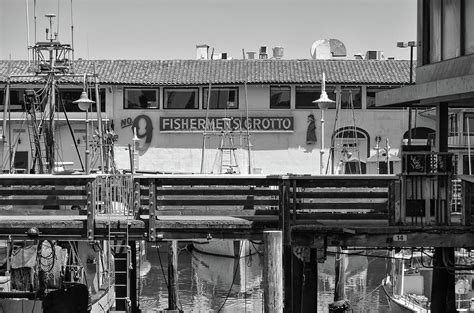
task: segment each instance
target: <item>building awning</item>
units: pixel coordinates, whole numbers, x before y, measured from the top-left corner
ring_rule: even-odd
[[[474,75],[463,76],[450,78],[425,83],[417,84],[389,90],[383,91],[376,93],[376,100],[375,102],[377,107],[394,106],[432,106],[440,102],[449,102],[451,106],[462,106],[474,101]]]

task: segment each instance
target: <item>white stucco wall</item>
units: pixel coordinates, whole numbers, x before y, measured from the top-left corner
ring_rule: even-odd
[[[294,117],[294,129],[290,132],[251,132],[252,157],[252,168],[259,168],[266,174],[296,173],[301,174],[320,174],[321,124],[321,110],[297,110],[293,109],[285,110],[269,109],[269,85],[248,86],[249,117]],[[129,168],[129,155],[126,147],[132,143],[132,128],[130,124],[137,116],[144,114],[150,118],[153,129],[150,144],[146,148],[145,139],[140,139],[139,170],[173,172],[199,173],[201,169],[203,138],[202,132],[160,132],[159,117],[205,117],[206,110],[123,110],[123,92],[119,89],[113,91],[114,109],[113,117],[116,133],[120,136],[116,151],[118,167]],[[369,141],[363,139],[358,140],[361,159],[366,159],[369,155],[367,145],[372,149],[375,145],[375,136],[382,136],[381,146],[385,148],[385,138],[389,138],[389,144],[395,151],[400,148],[402,137],[408,128],[408,110],[377,110],[355,110],[355,125],[369,134]],[[204,165],[205,171],[210,172],[218,154],[219,136],[214,134],[207,140]],[[248,158],[246,136],[235,135],[236,155],[241,171],[246,173],[248,168]],[[327,164],[328,151],[331,143],[331,137],[335,124],[335,110],[330,109],[325,112],[325,151],[323,163]],[[244,87],[239,91],[240,103],[239,110],[210,110],[209,116],[245,117]],[[310,114],[315,115],[317,143],[313,144],[306,144],[307,120]],[[351,111],[341,110],[337,123],[337,128],[354,125]],[[418,116],[416,126],[435,128],[434,120]],[[138,128],[139,135],[144,133],[144,120]],[[294,95],[291,103],[294,108]]]

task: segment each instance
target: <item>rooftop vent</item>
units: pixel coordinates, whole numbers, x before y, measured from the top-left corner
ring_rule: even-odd
[[[367,51],[366,54],[365,59],[368,60],[384,60],[385,58],[383,52],[384,51],[375,51],[371,50],[373,51]]]
[[[200,45],[196,45],[196,59],[201,60],[199,59],[206,60],[208,59],[209,50],[209,46],[206,44],[202,44]]]
[[[255,59],[256,52],[246,52],[247,56],[247,59]]]
[[[267,59],[268,57],[267,52],[267,48],[266,46],[262,46],[260,47],[259,58],[262,59]]]
[[[276,59],[282,59],[284,54],[284,48],[280,46],[278,46],[273,48],[273,57]]]

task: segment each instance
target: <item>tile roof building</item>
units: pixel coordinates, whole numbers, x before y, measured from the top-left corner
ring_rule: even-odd
[[[396,154],[407,131],[407,110],[398,108],[380,109],[375,107],[375,93],[409,84],[410,62],[402,60],[313,60],[256,59],[248,60],[76,60],[73,67],[77,73],[96,73],[100,86],[102,116],[117,134],[116,158],[119,168],[130,168],[128,145],[132,143],[135,131],[138,139],[138,170],[157,172],[213,173],[219,151],[224,117],[230,118],[238,166],[242,172],[314,174],[334,172],[343,151],[355,154],[360,161],[368,164],[376,146],[375,138],[383,138],[381,145],[390,146],[392,154]],[[75,144],[84,151],[84,114],[71,102],[79,97],[82,87],[82,79],[65,77],[58,82],[58,99],[66,108],[74,137],[62,134],[64,154],[63,161],[72,161],[77,169],[80,160],[73,153]],[[11,79],[12,99],[11,127],[21,136],[17,129],[24,119],[22,104],[24,90],[40,83],[32,73],[32,77]],[[320,97],[322,73],[326,75],[326,90],[330,98],[336,101],[337,94],[341,94],[340,109],[329,108],[325,114],[326,132],[322,131],[320,124],[322,112],[313,101]],[[23,75],[28,73],[28,61],[0,61],[0,100],[9,75]],[[416,126],[432,129],[434,120],[419,115]],[[15,154],[24,158],[21,164],[29,163],[32,157],[27,154],[27,139],[18,148],[26,153]],[[69,132],[64,116],[60,118],[57,132]],[[214,127],[205,131],[206,120]],[[327,145],[321,147],[323,136]],[[250,144],[252,153],[246,152]],[[246,135],[246,125],[250,131]]]

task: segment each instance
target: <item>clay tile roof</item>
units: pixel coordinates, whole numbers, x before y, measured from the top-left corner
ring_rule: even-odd
[[[304,84],[321,83],[322,72],[325,72],[327,84],[337,84],[400,85],[409,83],[409,61],[404,60],[275,60],[257,60],[93,60],[76,60],[75,65],[75,73],[93,73],[95,65],[100,84],[137,85],[166,85],[181,86],[213,84],[241,84],[245,82],[249,84]],[[27,74],[28,61],[12,61],[0,60],[0,82],[5,82],[9,73],[13,75]],[[32,81],[32,78],[23,78],[19,81]]]

